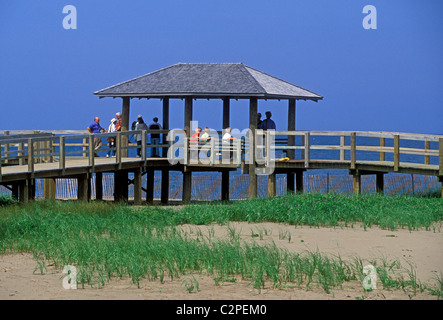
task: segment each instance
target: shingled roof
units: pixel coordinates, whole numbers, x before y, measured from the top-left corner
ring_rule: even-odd
[[[196,98],[219,98],[223,97],[240,98],[283,99],[298,99],[318,101],[324,97],[317,94],[247,66],[242,63],[179,63],[109,87],[93,93],[100,97],[135,97],[160,98],[164,97],[179,98],[190,96]]]

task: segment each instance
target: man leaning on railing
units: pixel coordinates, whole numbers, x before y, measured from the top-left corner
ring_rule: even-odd
[[[91,134],[99,134],[103,132],[107,132],[107,129],[101,127],[99,117],[95,117],[94,120],[94,122],[87,128],[88,130]],[[101,137],[98,137],[94,138],[94,146],[95,156],[98,157],[97,151],[102,145]]]

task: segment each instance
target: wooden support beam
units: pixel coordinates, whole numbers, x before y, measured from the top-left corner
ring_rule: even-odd
[[[274,173],[272,173],[268,175],[268,197],[274,197],[276,194],[276,174]]]
[[[351,160],[350,169],[352,170],[356,169],[356,132],[352,132],[351,135],[350,141],[351,147]]]
[[[169,200],[169,169],[162,169],[161,184],[161,204],[167,204]],[[169,98],[163,98],[163,107],[162,114],[163,122],[162,126],[164,130],[169,130]],[[162,157],[168,157],[168,148],[163,147],[162,150]],[[167,134],[163,134],[163,143],[164,145],[168,144]]]
[[[439,138],[439,176],[442,177],[443,177],[443,138]]]
[[[382,173],[376,173],[376,192],[380,194],[383,194],[384,190],[384,174]]]
[[[222,172],[221,191],[221,200],[224,201],[229,201],[229,190],[230,186],[229,184],[230,176],[230,172],[227,170],[223,170]]]
[[[163,204],[167,204],[169,200],[169,170],[167,169],[162,169],[161,186],[161,203]]]
[[[77,177],[78,184],[78,200],[81,201],[90,201],[91,197],[90,179],[90,175],[88,174],[84,174]]]
[[[258,194],[257,189],[257,176],[255,170],[256,166],[255,157],[255,150],[257,122],[257,115],[258,103],[257,98],[250,98],[249,127],[249,182],[248,191],[249,199],[256,198]]]
[[[121,118],[122,120],[121,132],[127,131],[129,130],[129,126],[130,108],[130,98],[128,97],[123,97],[122,110]],[[124,135],[120,138],[122,139],[121,143],[121,147],[126,148],[128,145],[128,135]],[[128,155],[128,149],[123,149],[122,152],[122,157],[127,157]]]
[[[128,173],[129,172],[120,170],[121,171],[116,171],[114,174],[114,201],[117,202],[124,201],[128,202]]]
[[[146,197],[146,201],[148,204],[152,204],[154,199],[154,170],[152,169],[147,169],[146,174],[147,178]]]
[[[96,196],[96,200],[103,200],[103,173],[101,172],[96,172],[95,175],[95,184]]]
[[[353,176],[353,194],[356,195],[360,195],[361,193],[361,175],[358,173],[354,173]]]
[[[304,189],[303,186],[303,171],[297,171],[296,174],[296,193],[298,194],[302,194]]]
[[[35,195],[35,180],[33,179],[25,179],[27,180],[23,180],[18,183],[19,193],[19,202],[22,203],[28,203],[34,199]]]
[[[134,204],[137,205],[141,205],[142,203],[142,191],[141,176],[142,178],[141,168],[136,168],[134,171]]]
[[[191,126],[193,107],[193,102],[192,97],[186,97],[185,100],[184,126],[184,130],[188,139],[191,135]],[[191,201],[192,185],[192,172],[185,170],[183,173],[183,189],[182,202],[186,204]],[[184,156],[189,160],[189,148],[185,148],[187,155]]]
[[[46,178],[43,183],[44,191],[44,198],[47,199],[55,199],[56,197],[56,179],[52,178]]]
[[[230,127],[230,99],[228,98],[224,98],[223,101],[223,110],[222,125],[222,129],[227,129],[225,128]]]
[[[290,172],[288,173],[287,174],[287,193],[291,193],[295,192],[295,173],[291,172]]]
[[[386,138],[382,137],[380,139],[380,147],[385,147],[386,144],[385,139]],[[380,161],[385,161],[385,152],[380,152]]]

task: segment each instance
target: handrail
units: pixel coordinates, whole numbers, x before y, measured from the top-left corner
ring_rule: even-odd
[[[243,137],[227,145],[223,143],[223,138],[212,137],[207,143],[192,144],[191,138],[185,137],[180,142],[170,141],[157,145],[147,144],[148,135],[152,133],[166,134],[172,130],[138,130],[108,133],[92,134],[81,131],[66,130],[70,134],[58,135],[58,131],[43,132],[44,136],[34,133],[28,137],[22,136],[14,138],[9,130],[10,136],[3,136],[0,140],[0,182],[2,178],[2,167],[14,165],[27,165],[28,171],[33,174],[35,164],[47,162],[59,162],[59,168],[65,172],[68,157],[87,159],[92,172],[96,164],[95,160],[94,139],[99,138],[103,140],[109,137],[115,137],[117,145],[110,147],[104,145],[97,151],[101,152],[116,151],[115,161],[121,169],[124,151],[135,149],[141,150],[140,160],[144,162],[150,161],[146,154],[148,148],[183,148],[183,158],[178,159],[186,165],[197,163],[213,166],[219,163],[224,163],[224,157],[218,158],[218,153],[229,152],[230,163],[240,166],[246,159],[249,149],[249,142],[248,137]],[[266,163],[276,160],[272,156],[276,150],[282,150],[291,155],[291,160],[303,161],[306,169],[312,164],[312,152],[319,150],[339,152],[339,160],[349,164],[351,170],[356,170],[361,152],[375,152],[380,154],[379,163],[386,162],[386,154],[393,154],[393,172],[399,172],[401,165],[401,155],[416,155],[424,157],[424,162],[414,161],[415,164],[431,165],[430,157],[438,158],[437,166],[439,176],[443,176],[443,135],[413,134],[390,132],[347,131],[290,131],[256,130],[256,137],[262,137],[255,149],[256,155],[248,155],[248,159],[253,159],[257,161],[257,154],[263,155]],[[318,143],[317,136],[327,136],[339,138],[336,143],[324,145]],[[127,139],[134,135],[141,135],[142,144],[124,143],[123,139]],[[422,141],[424,146],[405,147],[401,142],[405,140]],[[191,158],[191,152],[205,151],[210,156],[202,159]],[[363,137],[378,139],[365,144],[359,140]],[[302,142],[296,144],[294,139],[288,138],[300,136]],[[301,150],[300,156],[295,157],[295,150]],[[70,150],[74,146],[80,150]],[[346,161],[346,152],[349,156]]]

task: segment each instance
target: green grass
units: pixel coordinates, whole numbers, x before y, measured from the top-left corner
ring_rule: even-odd
[[[157,207],[146,207],[139,209],[126,205],[101,202],[36,201],[24,206],[9,202],[0,208],[0,254],[11,252],[32,252],[38,263],[38,270],[45,272],[44,261],[52,261],[60,270],[66,265],[75,265],[78,271],[77,281],[82,285],[104,286],[110,279],[129,277],[137,284],[143,279],[163,281],[197,273],[212,275],[216,284],[228,281],[233,282],[237,279],[249,280],[254,288],[261,289],[268,283],[275,287],[296,286],[302,288],[320,287],[327,293],[349,281],[363,281],[362,261],[358,259],[349,262],[339,258],[330,258],[318,252],[290,253],[274,245],[260,245],[256,242],[244,242],[235,230],[228,225],[232,221],[262,222],[266,221],[315,226],[348,226],[361,225],[366,228],[376,226],[392,230],[400,228],[433,230],[443,220],[443,200],[438,198],[400,196],[396,197],[384,197],[372,195],[357,197],[338,195],[306,194],[235,202],[228,204],[195,204],[176,209]],[[417,281],[414,270],[400,267],[398,261],[372,261],[376,265],[383,288],[411,290],[415,293],[428,289]],[[215,239],[212,231],[205,237],[201,232],[193,235],[184,232],[179,226],[183,224],[210,224],[215,222],[226,224],[228,239]],[[198,283],[194,277],[183,281],[184,286],[188,292],[198,291]],[[259,239],[266,230],[256,229],[250,236]],[[441,288],[431,288],[429,292],[441,298]],[[290,235],[280,234],[280,238],[290,240]]]

